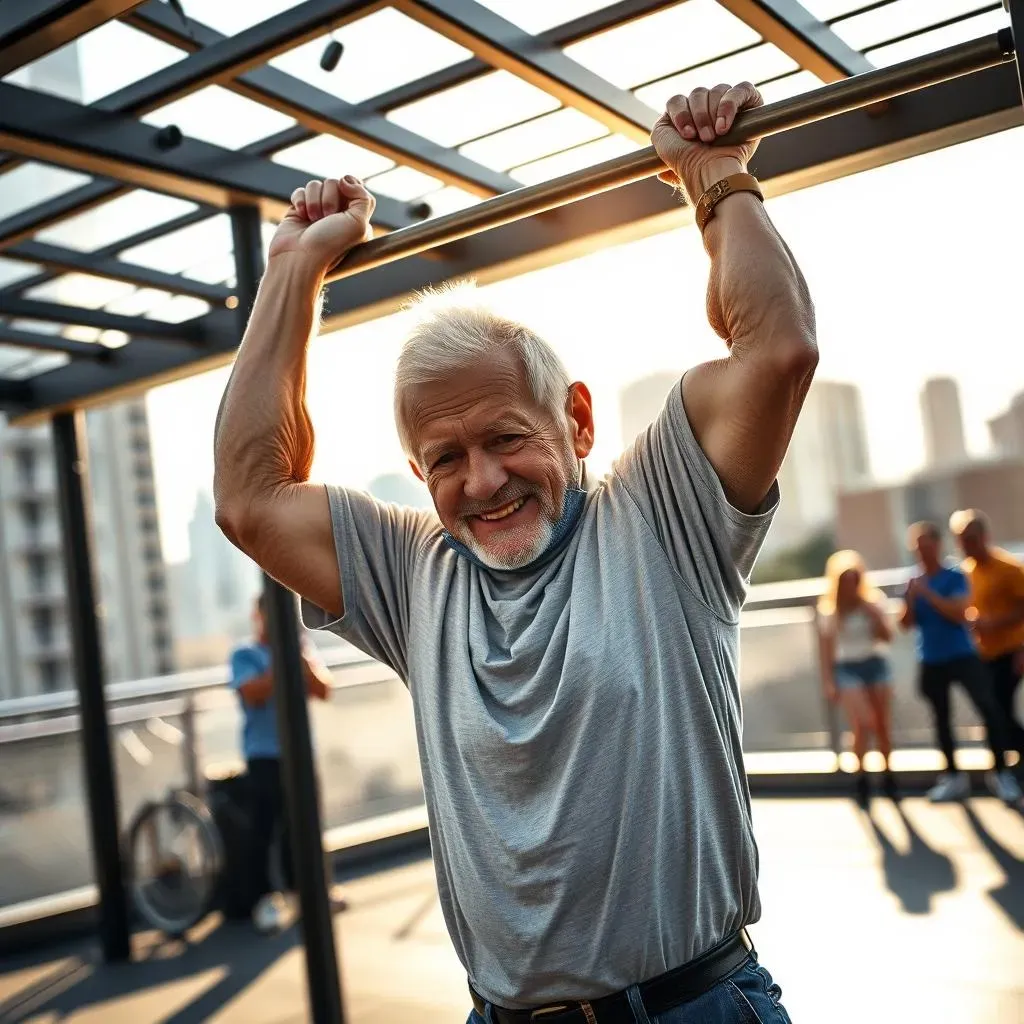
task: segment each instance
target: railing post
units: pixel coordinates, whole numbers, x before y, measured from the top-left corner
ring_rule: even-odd
[[[101,642],[96,610],[98,604],[91,553],[91,532],[89,518],[87,453],[84,414],[80,411],[55,414],[52,424],[64,554],[75,682],[79,697],[84,774],[92,849],[99,896],[99,932],[104,957],[109,963],[130,958],[130,933],[128,903],[122,863],[117,791],[107,715]]]

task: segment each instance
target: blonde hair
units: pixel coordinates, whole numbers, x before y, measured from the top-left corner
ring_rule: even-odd
[[[859,574],[858,594],[866,603],[877,603],[883,599],[882,592],[868,583],[866,567],[862,556],[854,550],[846,549],[833,553],[826,562],[825,573],[827,584],[825,593],[820,597],[817,606],[820,615],[831,615],[836,613],[838,608],[838,592],[840,579],[845,572],[855,569]]]
[[[450,379],[456,371],[499,350],[512,350],[520,362],[529,392],[538,405],[557,416],[563,413],[571,381],[564,364],[549,344],[524,325],[495,313],[481,302],[472,281],[423,291],[405,308],[416,317],[399,356],[395,377],[394,406],[395,422],[403,449],[409,457],[416,458],[405,399],[407,391],[412,387]]]

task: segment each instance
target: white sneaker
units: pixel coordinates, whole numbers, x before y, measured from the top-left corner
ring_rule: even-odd
[[[283,926],[284,919],[287,908],[284,899],[280,893],[271,893],[262,897],[257,903],[253,911],[253,924],[258,931],[265,934],[278,930]]]
[[[969,795],[969,780],[963,772],[946,772],[941,775],[938,781],[927,794],[928,798],[931,802],[950,802],[962,800]]]
[[[986,774],[986,782],[990,792],[1005,803],[1012,805],[1018,803],[1024,796],[1017,780],[1009,769],[1004,769],[998,772],[993,771]]]

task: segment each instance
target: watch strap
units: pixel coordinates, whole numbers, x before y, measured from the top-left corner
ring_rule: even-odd
[[[753,175],[746,173],[736,173],[720,180],[708,188],[700,197],[695,208],[696,223],[702,233],[713,215],[715,207],[726,197],[736,192],[749,192],[755,194],[763,203],[763,194],[757,180]]]

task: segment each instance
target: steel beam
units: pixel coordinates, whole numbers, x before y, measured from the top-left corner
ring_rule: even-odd
[[[21,331],[5,326],[0,326],[0,345],[10,346],[43,352],[54,352],[67,354],[73,357],[100,360],[108,360],[115,351],[98,344],[78,341],[59,336],[42,334],[31,331]]]
[[[394,312],[412,292],[445,279],[471,275],[485,283],[587,253],[598,247],[636,238],[688,222],[673,191],[651,178],[562,207],[542,216],[507,224],[435,251],[439,261],[413,256],[329,285],[324,326],[331,329]],[[1004,65],[905,95],[891,102],[885,116],[873,116],[862,109],[815,122],[761,142],[753,167],[768,195],[782,194],[1023,124],[1024,118],[1015,67]],[[48,373],[34,382],[32,404],[5,403],[16,422],[35,423],[46,410],[84,403],[98,404],[230,362],[234,349],[223,326],[206,355],[140,339],[120,352],[117,362],[108,366],[77,364]]]
[[[395,0],[396,8],[457,43],[469,49],[495,67],[506,70],[602,123],[612,131],[644,143],[649,142],[651,128],[659,115],[629,92],[618,88],[555,48],[538,46],[534,37],[472,0]]]
[[[288,209],[293,189],[304,185],[310,175],[243,152],[235,152],[191,138],[183,138],[178,146],[161,150],[156,143],[156,129],[123,115],[102,111],[9,84],[0,83],[0,146],[25,156],[223,208],[239,204],[258,206],[267,219],[280,219]],[[404,205],[386,196],[378,196],[379,223],[393,225],[413,222]]]
[[[165,273],[141,266],[125,263],[115,258],[99,256],[95,253],[84,253],[40,242],[28,241],[7,249],[5,256],[41,265],[59,273],[79,273],[132,284],[142,288],[152,288],[202,299],[214,305],[222,305],[231,293],[230,289],[222,285],[204,283],[180,275]],[[18,291],[40,282],[17,282]]]
[[[88,32],[138,6],[143,0],[5,0],[0,5],[0,78],[69,43]]]
[[[1011,30],[1016,49],[1016,67],[1021,94],[1024,98],[1024,54],[1021,53],[1024,46],[1024,0],[1003,0],[1004,7],[1010,15],[1011,21]]]
[[[303,127],[290,129],[275,148],[279,149],[322,133],[341,138],[478,195],[489,196],[513,189],[519,184],[509,176],[481,165],[391,122],[380,114],[363,112],[354,117],[356,106],[272,67],[256,67],[232,80],[221,78],[219,83],[239,94],[294,118]],[[166,4],[150,1],[125,20],[132,26],[180,48],[196,50],[194,55],[95,104],[103,109],[142,114],[207,83],[188,67],[194,61],[208,62],[208,54],[233,43],[238,37],[229,38],[190,18],[185,25]]]
[[[107,715],[102,647],[97,611],[99,603],[92,554],[93,541],[90,519],[88,473],[88,450],[84,412],[57,413],[52,422],[56,471],[63,540],[75,682],[79,698],[81,745],[94,869],[99,892],[99,934],[106,962],[128,961],[130,954],[129,906],[122,863],[117,785]]]
[[[6,293],[0,293],[0,315],[15,318],[120,331],[137,338],[148,338],[190,344],[201,344],[206,340],[200,326],[204,318],[178,324],[161,322],[140,317],[123,316],[96,309],[87,309],[56,303],[33,300]]]
[[[797,62],[800,66],[812,72],[826,83],[872,70],[873,64],[858,51],[849,46],[827,25],[817,19],[797,0],[719,0],[720,4]]]
[[[78,187],[44,202],[32,206],[0,220],[0,248],[32,237],[35,233],[67,218],[87,211],[128,191],[126,187],[105,179],[99,179]]]

